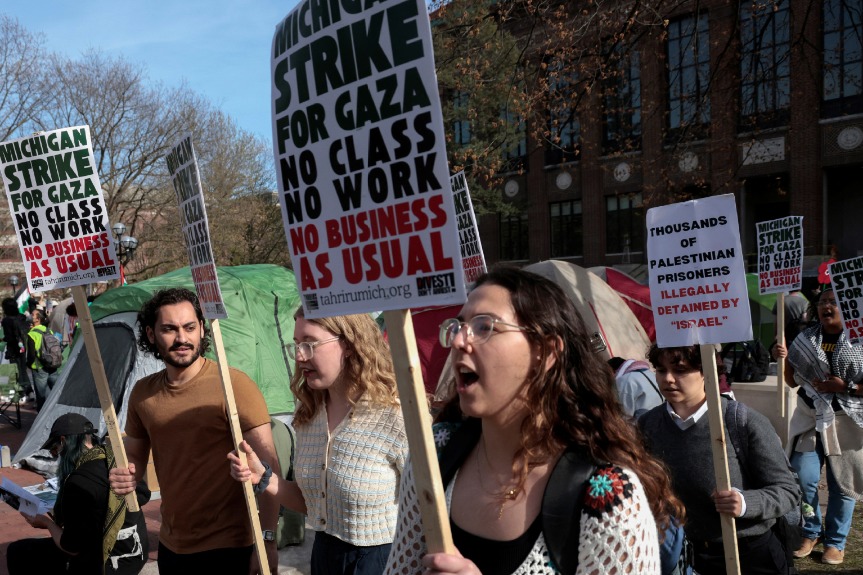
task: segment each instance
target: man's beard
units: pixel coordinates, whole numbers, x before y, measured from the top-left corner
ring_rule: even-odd
[[[201,350],[200,343],[197,348],[189,344],[175,344],[166,350],[159,348],[159,353],[163,361],[168,365],[178,368],[185,368],[191,365],[201,357]],[[180,361],[176,361],[169,356],[170,351],[178,350],[184,348],[190,348],[194,349],[194,353],[184,360]]]

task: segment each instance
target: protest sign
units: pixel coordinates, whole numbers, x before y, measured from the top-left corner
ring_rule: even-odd
[[[466,297],[449,175],[426,3],[416,0],[377,2],[365,11],[360,3],[342,4],[304,0],[277,25],[272,48],[272,100],[274,152],[283,222],[306,316],[311,318],[373,310],[390,310],[462,303]]]
[[[729,194],[652,208],[647,213],[649,281],[658,343],[661,347],[684,346],[696,344],[748,341],[752,339],[751,319],[734,195]]]
[[[109,437],[114,448],[118,467],[129,467],[118,423],[83,286],[98,281],[109,281],[120,277],[113,241],[108,230],[109,220],[93,155],[89,126],[78,126],[40,133],[0,144],[0,167],[30,290],[36,292],[71,287],[72,296],[79,313],[79,322]],[[125,497],[129,511],[140,510],[134,491]]]
[[[454,551],[432,437],[428,407],[408,308],[460,304],[466,299],[458,231],[450,185],[427,7],[421,0],[394,0],[372,3],[332,3],[303,0],[276,27],[271,53],[273,141],[283,221],[306,318],[383,310],[391,347],[427,544],[430,552]]]
[[[762,295],[773,293],[782,293],[800,289],[802,280],[803,236],[802,216],[790,216],[756,224],[758,255],[759,290]]]
[[[830,280],[841,315],[844,330],[850,344],[857,345],[863,342],[863,318],[861,318],[861,310],[863,310],[863,255],[853,258],[832,263],[829,268]]]
[[[227,317],[211,247],[207,215],[196,156],[190,135],[185,135],[178,144],[174,146],[166,156],[166,161],[179,204],[182,232],[188,252],[192,276],[204,315],[207,319],[218,319]]]
[[[191,273],[204,317],[211,320],[210,324],[228,417],[229,429],[235,450],[243,464],[247,463],[245,452],[239,447],[243,439],[236,402],[218,319],[228,318],[224,305],[211,245],[207,216],[197,159],[190,134],[186,134],[170,150],[165,159],[177,197],[181,220],[181,230],[189,257]],[[242,482],[242,487],[253,535],[260,573],[269,573],[269,564],[262,533],[257,503],[251,482]]]
[[[649,281],[659,347],[691,346],[699,343],[707,396],[710,436],[716,486],[718,490],[731,490],[731,483],[725,446],[725,432],[716,365],[716,352],[712,344],[752,340],[752,332],[748,296],[734,195],[729,194],[652,208],[647,214]],[[720,514],[727,573],[740,574],[740,568],[734,516]]]
[[[7,198],[24,264],[28,287],[31,292],[41,292],[119,278],[119,268],[109,227],[109,220],[92,151],[89,126],[78,126],[40,133],[0,144],[0,161]]]
[[[487,271],[486,264],[483,253],[477,224],[464,171],[460,171],[450,178],[455,207],[455,215],[457,222],[460,242],[462,263],[466,288],[471,289],[477,278]]]

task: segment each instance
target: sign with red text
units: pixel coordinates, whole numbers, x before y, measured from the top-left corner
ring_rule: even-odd
[[[652,208],[647,213],[649,283],[658,343],[660,347],[670,347],[745,341],[752,340],[751,317],[734,195],[728,194]]]
[[[281,208],[290,254],[306,317],[311,317],[462,303],[466,299],[458,232],[451,191],[426,3],[419,0],[399,0],[368,3],[334,3],[303,1],[278,24],[271,49],[273,142]]]
[[[769,221],[756,223],[756,231],[758,250],[758,270],[760,294],[783,293],[800,289],[802,281],[803,235],[802,216],[790,216]]]
[[[841,316],[844,330],[850,344],[855,345],[863,343],[863,255],[854,258],[835,262],[831,264],[829,270],[831,283]]]
[[[101,186],[93,156],[89,126],[78,126],[40,133],[0,144],[0,167],[11,214],[27,277],[27,287],[33,293],[117,279],[120,274]]]
[[[204,316],[208,319],[222,319],[227,317],[213,256],[208,228],[208,221],[196,156],[190,135],[186,135],[170,151],[165,157],[168,168],[177,197],[180,211],[182,231],[188,252],[192,276]]]
[[[455,207],[455,214],[457,221],[466,288],[470,290],[478,277],[487,271],[478,228],[472,204],[464,171],[461,171],[453,175],[450,179]]]

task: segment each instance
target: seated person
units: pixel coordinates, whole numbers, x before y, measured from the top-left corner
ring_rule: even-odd
[[[10,575],[41,573],[64,573],[85,575],[104,574],[136,575],[140,572],[148,558],[148,538],[143,511],[127,512],[125,500],[109,491],[108,470],[114,463],[114,456],[109,446],[99,444],[92,424],[82,414],[68,413],[57,418],[52,427],[49,438],[43,447],[60,456],[58,475],[59,492],[52,514],[22,515],[32,527],[49,530],[50,537],[18,540],[9,545],[7,553],[7,567]],[[149,500],[150,492],[142,483],[137,488],[138,504],[143,505]]]

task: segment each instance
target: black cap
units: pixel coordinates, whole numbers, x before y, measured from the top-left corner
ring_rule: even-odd
[[[66,413],[56,419],[51,429],[48,440],[43,444],[42,449],[49,449],[63,436],[77,435],[81,434],[90,433],[94,431],[92,423],[83,415],[76,413]]]

